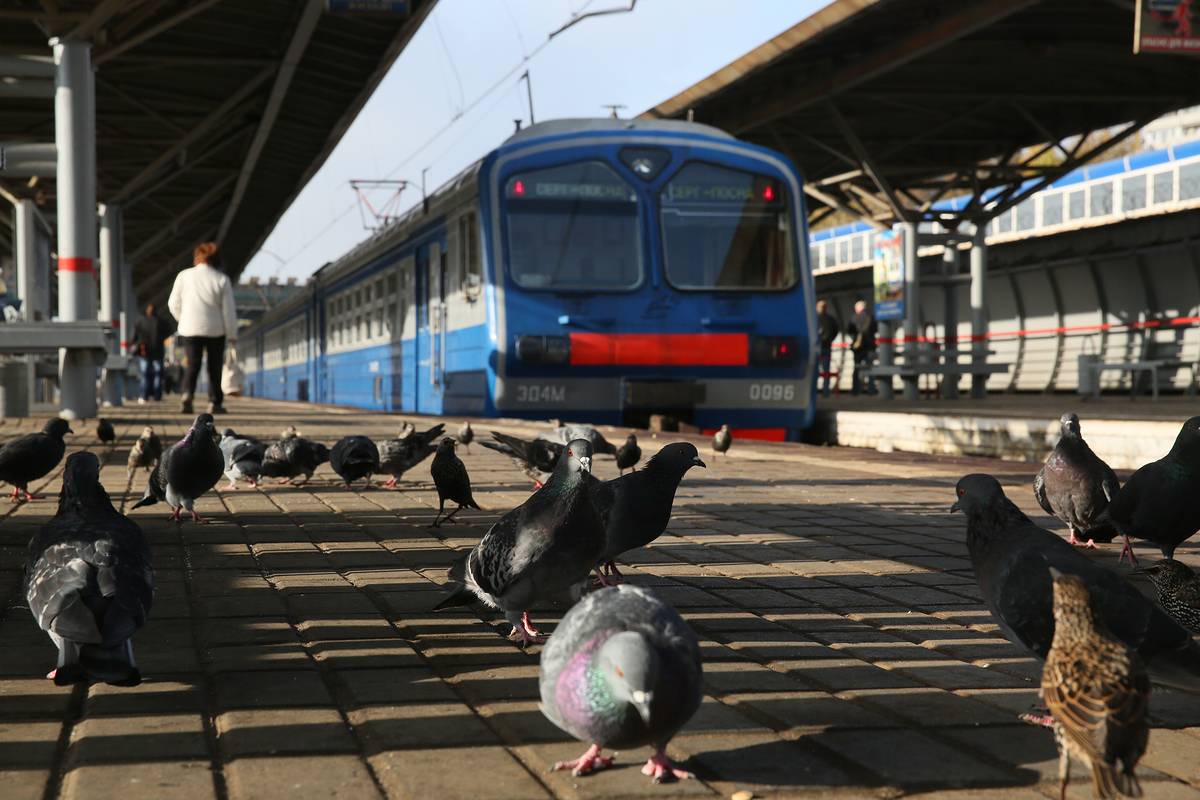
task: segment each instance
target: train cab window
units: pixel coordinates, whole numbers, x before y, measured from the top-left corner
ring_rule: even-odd
[[[640,282],[642,271],[637,192],[604,163],[589,161],[516,174],[507,180],[505,189],[508,229],[508,257],[510,274],[517,285],[531,289],[574,291],[609,291],[633,288]]]
[[[786,190],[779,179],[694,161],[684,166],[663,188],[661,196],[662,235],[667,278],[676,288],[696,290],[785,290],[795,285],[797,273],[792,243],[792,230]]]

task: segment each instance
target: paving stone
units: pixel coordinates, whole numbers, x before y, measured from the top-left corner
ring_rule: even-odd
[[[0,768],[34,768],[47,766],[53,763],[59,738],[62,731],[62,723],[57,721],[31,721],[9,722],[0,721]]]
[[[345,800],[367,800],[381,797],[364,763],[358,757],[347,755],[306,755],[301,757],[239,758],[225,767],[229,799],[233,800],[294,800],[299,797],[341,798]]]
[[[350,711],[349,719],[358,732],[371,746],[373,750],[404,749],[421,747],[490,744],[496,743],[498,738],[470,707],[460,702],[428,703],[382,706],[374,705]]]
[[[214,679],[218,706],[223,709],[311,706],[331,706],[333,701],[316,671],[277,670],[246,672],[227,672],[218,674]]]
[[[458,696],[444,681],[429,670],[421,667],[409,668],[386,668],[341,670],[337,672],[338,681],[346,688],[348,702],[355,706],[374,704],[392,704],[406,702],[454,701]]]
[[[217,718],[218,745],[226,758],[230,760],[246,756],[352,752],[357,751],[357,745],[342,717],[334,709],[308,708],[286,709],[273,708],[231,711],[220,714]]]
[[[392,750],[371,756],[370,762],[389,798],[487,798],[491,800],[532,800],[549,797],[542,785],[515,759],[501,746],[484,747]]]
[[[187,798],[191,800],[205,800],[217,797],[210,764],[206,761],[157,761],[134,763],[92,764],[74,767],[63,777],[62,796],[68,800],[108,800],[161,800],[165,798]]]
[[[1030,782],[1030,775],[994,767],[963,751],[951,747],[914,730],[891,729],[875,731],[869,737],[853,731],[826,731],[808,737],[811,741],[857,763],[864,768],[879,775],[892,785],[903,787],[917,787],[935,785],[965,788],[980,785],[995,785],[1002,782],[1018,785]]]
[[[42,800],[46,790],[46,785],[50,776],[50,771],[46,769],[18,769],[0,768],[0,784],[3,788],[5,800]]]

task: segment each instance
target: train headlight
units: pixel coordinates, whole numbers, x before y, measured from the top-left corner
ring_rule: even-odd
[[[524,363],[533,364],[565,364],[569,362],[570,356],[570,345],[568,337],[559,336],[518,335],[515,342],[517,359]]]
[[[799,346],[795,337],[764,336],[752,336],[750,340],[750,361],[753,366],[783,366],[795,364],[799,361]]]

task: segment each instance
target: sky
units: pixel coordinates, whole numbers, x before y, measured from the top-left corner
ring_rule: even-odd
[[[551,39],[548,35],[580,13],[627,7],[630,0],[440,0],[373,94],[329,158],[289,208],[243,273],[243,277],[305,278],[326,262],[335,260],[371,233],[363,226],[374,222],[349,185],[351,179],[403,179],[412,183],[399,197],[399,211],[419,203],[422,172],[430,192],[510,136],[517,118],[529,123],[529,107],[522,73],[529,70],[535,120],[608,115],[606,104],[621,104],[620,116],[634,116],[688,87],[815,12],[826,0],[751,0],[733,5],[726,0],[637,0],[634,11],[585,19]],[[392,191],[383,187],[368,194],[373,205],[383,206]]]

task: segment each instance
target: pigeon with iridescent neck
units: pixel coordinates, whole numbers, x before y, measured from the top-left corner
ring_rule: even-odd
[[[199,414],[184,438],[166,450],[150,476],[144,495],[132,508],[152,505],[164,500],[172,509],[172,520],[178,522],[183,510],[189,511],[194,522],[205,522],[194,507],[195,500],[215,486],[224,471],[225,459],[216,441],[214,418],[210,413]]]
[[[1070,533],[1069,544],[1095,549],[1096,542],[1109,543],[1118,534],[1104,515],[1109,503],[1121,488],[1114,471],[1092,451],[1081,435],[1079,419],[1075,413],[1064,413],[1060,419],[1061,437],[1034,479],[1034,494],[1041,508],[1067,525]]]

